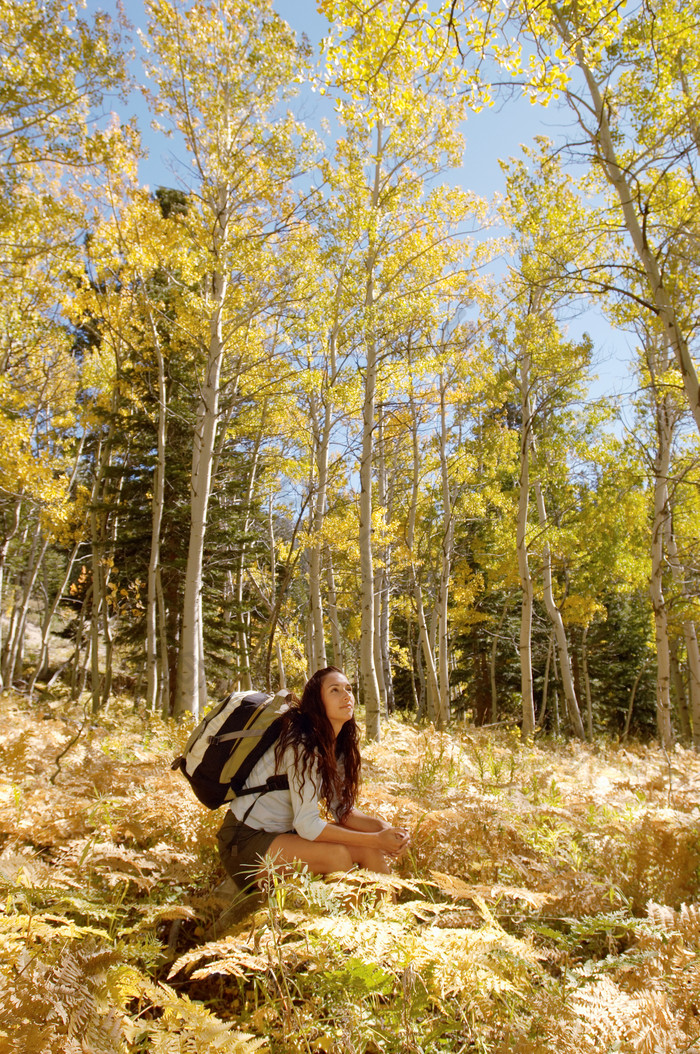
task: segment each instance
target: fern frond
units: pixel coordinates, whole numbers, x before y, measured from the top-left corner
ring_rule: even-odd
[[[121,1046],[121,1015],[106,996],[105,983],[108,972],[118,959],[116,952],[96,944],[63,944],[59,961],[52,963],[41,959],[26,951],[21,954],[12,973],[0,979],[0,1031],[16,1036],[15,1054],[64,1054],[68,1050],[90,1051],[94,1054],[113,1054]]]
[[[206,972],[236,973],[243,974],[247,969],[256,972],[266,970],[269,966],[269,959],[256,954],[247,944],[240,942],[234,937],[230,936],[208,943],[191,950],[180,957],[173,965],[168,975],[169,980],[181,973],[192,974],[194,967],[208,960],[214,963],[216,968],[207,968]],[[228,964],[219,969],[219,964]],[[199,976],[203,976],[200,969]]]
[[[600,977],[579,987],[572,1001],[572,1007],[586,1023],[587,1027],[604,1050],[616,1043],[627,1042],[632,1050],[641,1054],[656,1054],[661,1051],[671,1054],[681,1048],[681,1035],[664,992],[647,992],[635,996],[625,993],[610,977]]]
[[[551,894],[536,891],[523,887],[518,887],[499,884],[470,884],[455,876],[431,870],[430,872],[435,884],[440,891],[455,900],[469,899],[474,901],[477,897],[483,900],[499,900],[503,898],[513,900],[519,900],[539,911],[546,904],[553,899]]]
[[[656,903],[649,901],[647,907],[647,914],[650,922],[657,928],[666,933],[674,932],[676,928],[676,912],[671,908],[666,905]]]
[[[78,925],[71,919],[61,915],[45,913],[39,915],[18,914],[9,916],[0,916],[0,946],[7,948],[12,945],[51,944],[58,938],[62,940],[83,940],[89,938],[104,939],[104,932],[94,927]]]
[[[267,1044],[265,1039],[235,1030],[231,1023],[224,1022],[202,1004],[177,993],[166,984],[151,982],[144,978],[142,982],[141,993],[149,999],[152,1008],[162,1011],[158,1020],[147,1022],[142,1018],[138,1025],[132,1027],[132,1032],[140,1035],[141,1040],[148,1038],[149,1049],[160,1054],[174,1054],[189,1050],[195,1051],[199,1054],[252,1054]]]

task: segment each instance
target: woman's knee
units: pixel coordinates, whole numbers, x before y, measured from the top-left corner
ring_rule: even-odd
[[[335,846],[333,849],[333,864],[332,871],[341,871],[345,872],[350,870],[354,867],[354,862],[350,850],[344,846]]]
[[[353,856],[354,862],[363,868],[372,871],[383,874],[388,874],[390,870],[389,864],[385,855],[381,850],[369,848],[360,848]]]

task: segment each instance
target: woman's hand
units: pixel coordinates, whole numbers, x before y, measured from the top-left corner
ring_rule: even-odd
[[[386,827],[376,833],[377,842],[382,851],[391,856],[399,856],[409,844],[409,833],[404,829],[390,827]]]

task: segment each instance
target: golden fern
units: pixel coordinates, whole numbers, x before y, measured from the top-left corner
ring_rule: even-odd
[[[175,992],[172,988],[162,983],[156,984],[143,977],[131,976],[132,984],[122,985],[122,995],[139,995],[143,1003],[139,1016],[123,1025],[125,1034],[130,1043],[148,1044],[148,1050],[156,1054],[180,1054],[190,1051],[194,1054],[252,1054],[266,1044],[266,1040],[235,1029],[231,1023],[223,1021],[203,1005]],[[158,1016],[149,1017],[155,1011]]]
[[[82,1051],[89,1050],[95,1054],[113,1054],[120,1046],[122,1014],[105,998],[107,972],[119,959],[114,951],[95,944],[69,942],[63,945],[60,956],[54,961],[44,961],[27,948],[19,954],[12,969],[0,979],[0,1036],[12,1037],[16,1054],[62,1054],[70,1050]]]
[[[339,1054],[383,1048],[391,1053],[435,1049],[489,1050],[490,1054],[596,1054],[616,1046],[621,1054],[695,1050],[700,1032],[700,909],[695,902],[700,854],[697,838],[697,757],[682,749],[673,753],[673,799],[669,809],[666,761],[653,748],[573,745],[564,749],[521,744],[505,733],[476,731],[437,734],[390,722],[382,743],[367,747],[361,807],[412,829],[412,848],[399,873],[381,880],[366,874],[280,880],[266,906],[220,941],[192,948],[210,891],[220,879],[212,846],[220,817],[201,808],[166,765],[187,730],[135,715],[130,705],[119,706],[65,756],[55,787],[48,787],[48,773],[71,727],[54,712],[38,725],[34,714],[0,701],[0,733],[13,783],[0,784],[0,831],[7,847],[0,861],[0,954],[3,976],[0,1052],[84,1052],[85,1037],[90,1050],[251,1051],[262,1045],[249,1032],[272,1032],[290,1051],[295,1027],[315,1051]],[[155,984],[169,919],[183,919],[172,977],[178,991]],[[254,990],[263,1001],[254,1011],[248,994]],[[233,1006],[240,1008],[241,1022],[227,1020]],[[90,1038],[96,1029],[114,1041]],[[178,992],[204,999],[203,1007]]]
[[[481,884],[468,884],[458,877],[431,870],[430,874],[437,888],[453,900],[469,899],[498,900],[504,899],[520,901],[535,909],[542,909],[546,903],[552,899],[551,894],[539,892],[523,887],[517,887],[495,883],[487,885]]]
[[[248,971],[265,971],[269,966],[269,959],[256,954],[249,944],[231,935],[222,939],[198,946],[179,957],[170,970],[168,979],[172,979],[178,975],[184,974],[199,977],[216,973],[231,974],[242,976]],[[205,962],[209,964],[193,973],[195,967]]]

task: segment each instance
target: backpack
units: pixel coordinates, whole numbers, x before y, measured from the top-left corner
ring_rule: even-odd
[[[192,733],[181,756],[174,759],[171,766],[172,770],[179,769],[187,779],[200,802],[212,810],[242,795],[261,794],[271,791],[287,789],[289,785],[287,775],[269,777],[265,784],[243,790],[243,786],[255,764],[276,741],[281,733],[281,715],[287,708],[289,693],[284,689],[273,696],[262,693],[240,692],[232,693],[210,711]]]

